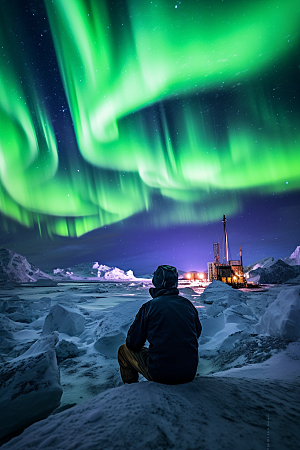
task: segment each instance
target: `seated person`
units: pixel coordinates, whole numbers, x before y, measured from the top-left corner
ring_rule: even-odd
[[[121,376],[124,383],[136,383],[140,372],[147,380],[167,384],[178,384],[192,381],[196,373],[198,362],[198,340],[202,329],[199,319],[197,310],[189,300],[179,295],[178,287],[178,273],[176,267],[165,265],[158,267],[154,273],[152,281],[154,288],[148,289],[153,299],[144,304],[138,312],[127,334],[126,343],[119,348],[118,354]],[[143,346],[147,339],[149,343],[149,349]]]

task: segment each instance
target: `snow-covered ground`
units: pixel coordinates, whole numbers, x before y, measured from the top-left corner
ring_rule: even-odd
[[[123,386],[119,373],[116,350],[125,340],[127,331],[141,305],[149,299],[150,280],[108,280],[101,276],[102,281],[58,281],[48,286],[35,284],[3,285],[0,292],[0,443],[4,449],[90,449],[116,450],[121,449],[210,449],[299,449],[300,397],[300,283],[294,280],[289,283],[264,286],[265,288],[236,290],[220,282],[214,282],[205,288],[180,282],[180,293],[192,301],[198,310],[203,329],[199,342],[200,356],[197,376],[193,382],[176,386],[169,386],[147,381],[141,377],[139,384]]]
[[[299,402],[300,342],[295,330],[299,329],[300,285],[275,285],[259,291],[247,290],[237,291],[219,282],[212,283],[201,298],[203,288],[181,286],[180,292],[192,301],[198,309],[203,328],[200,344],[200,361],[197,375],[194,382],[179,386],[167,386],[142,380],[138,385],[122,386],[115,351],[124,342],[127,330],[141,304],[149,299],[148,289],[151,282],[141,282],[60,283],[55,287],[22,286],[1,289],[1,374],[7,377],[3,392],[0,387],[1,434],[6,435],[5,428],[10,432],[49,415],[49,398],[54,409],[60,392],[51,354],[55,348],[60,374],[60,382],[63,391],[60,404],[49,417],[30,426],[21,434],[3,444],[2,449],[85,449],[200,448],[207,449],[230,448],[266,449],[270,439],[269,448],[297,448],[298,424],[300,417]],[[19,389],[17,399],[26,408],[15,410],[14,397],[18,384],[24,386],[24,374],[20,370],[20,360],[30,372],[25,381],[35,384],[35,399],[44,392],[47,401],[40,405],[33,401],[33,394]],[[33,379],[35,357],[39,365],[44,364],[43,374],[50,386],[48,399],[40,372],[36,373],[37,381]],[[10,385],[8,372],[13,367],[15,371]],[[45,359],[46,350],[50,355],[48,363]],[[205,303],[210,296],[213,302]],[[60,342],[55,344],[57,334]]]

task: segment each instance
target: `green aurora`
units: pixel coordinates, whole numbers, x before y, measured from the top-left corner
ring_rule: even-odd
[[[284,191],[287,181],[293,190],[300,189],[300,113],[291,108],[288,97],[275,102],[268,99],[261,74],[273,72],[275,62],[283,67],[288,58],[298,53],[300,41],[300,9],[298,0],[235,1],[149,1],[127,0],[118,14],[109,1],[83,0],[44,0],[61,77],[73,123],[80,159],[68,153],[63,159],[68,162],[63,166],[49,110],[38,89],[22,48],[15,48],[8,27],[11,12],[7,4],[1,3],[2,25],[0,29],[1,50],[0,97],[0,209],[3,215],[29,227],[37,224],[50,235],[78,236],[100,227],[122,220],[142,211],[155,212],[152,225],[164,227],[173,224],[219,221],[225,207],[227,214],[233,214],[242,209],[242,194],[253,189],[274,192]],[[207,96],[217,96],[225,91],[229,94],[235,108],[227,107],[222,110],[207,105]],[[159,124],[150,118],[153,110],[157,112]],[[216,133],[216,118],[222,122],[221,130]],[[157,197],[166,203],[160,209],[156,204]]]

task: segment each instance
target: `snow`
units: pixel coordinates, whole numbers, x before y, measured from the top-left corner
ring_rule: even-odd
[[[246,333],[252,333],[253,323],[258,322],[252,309],[246,305],[247,296],[243,292],[233,288],[219,281],[213,281],[204,291],[200,299],[208,305],[205,309],[205,313],[200,312],[201,322],[203,328],[200,343],[202,355],[209,357],[211,352],[228,350],[233,347],[235,341],[241,339],[241,332],[245,336]]]
[[[285,290],[280,292],[276,300],[268,307],[263,315],[260,319],[259,323],[256,327],[256,331],[261,334],[265,333],[291,341],[296,340],[300,338],[300,286],[295,287],[289,287]]]
[[[35,281],[34,285],[39,287],[41,286],[48,287],[52,287],[57,285],[57,282],[54,281],[50,279],[37,279],[39,280]]]
[[[258,364],[251,364],[238,368],[233,368],[228,370],[215,373],[211,376],[220,377],[229,377],[254,379],[267,380],[283,380],[297,383],[299,386],[300,376],[300,343],[299,340],[297,342],[293,342],[288,345],[285,351],[272,355],[268,360]]]
[[[206,288],[202,295],[202,300],[206,303],[212,303],[216,300],[219,300],[221,296],[225,298],[228,292],[232,292],[230,286],[225,284],[221,281],[213,280],[211,284]]]
[[[44,335],[56,330],[62,333],[65,333],[71,336],[78,336],[84,332],[85,326],[85,320],[83,315],[77,310],[73,308],[70,308],[60,304],[55,304],[51,309],[48,315],[46,316],[43,328],[43,333]]]
[[[136,280],[136,278],[134,275],[132,270],[125,272],[122,270],[118,268],[114,267],[112,268],[105,265],[99,265],[97,261],[95,264],[94,262],[93,269],[98,269],[97,276],[99,278],[103,278],[106,280]]]
[[[33,321],[34,319],[39,317],[40,310],[47,306],[41,299],[38,303],[36,302],[27,302],[25,301],[17,295],[13,295],[13,296],[9,298],[2,301],[0,305],[0,312],[5,314],[7,317],[16,322],[29,323]]]
[[[92,263],[84,263],[64,269],[57,268],[53,270],[53,276],[55,280],[64,279],[75,280],[79,281],[81,279],[97,281],[133,281],[140,280],[140,278],[136,278],[132,270],[125,271],[119,268],[115,267],[110,267],[106,265],[100,264],[97,261]]]
[[[45,273],[35,266],[27,261],[25,257],[6,248],[0,248],[0,283],[33,283],[38,287],[55,287],[59,281],[73,280],[78,281],[82,280],[97,281],[135,281],[143,279],[135,277],[132,270],[125,271],[116,267],[110,267],[96,262],[79,264],[68,268],[63,269],[59,268],[53,269],[51,275]]]
[[[260,268],[267,268],[271,266],[274,262],[274,258],[272,257],[267,257],[257,261],[250,265],[246,267],[244,267],[244,270],[246,274],[251,271]]]
[[[128,449],[132,450],[149,449],[159,450],[173,448],[182,450],[195,449],[209,450],[214,449],[266,449],[268,436],[273,449],[297,448],[299,429],[299,406],[296,402],[292,412],[289,408],[295,395],[299,397],[300,387],[295,385],[293,392],[275,382],[268,383],[258,380],[249,381],[244,379],[208,377],[198,377],[193,381],[184,385],[170,386],[152,382],[144,382],[133,385],[127,385],[109,390],[86,402],[31,426],[19,436],[3,446],[3,450],[38,449],[90,450],[103,449],[115,450]]]
[[[23,428],[45,417],[59,405],[62,392],[60,381],[59,371],[57,365],[54,347],[58,339],[58,333],[53,333],[36,341],[24,354],[10,361],[0,365],[0,409],[2,417],[0,423],[0,438],[18,429]]]
[[[266,284],[283,283],[287,281],[293,280],[299,276],[300,276],[300,246],[297,246],[294,252],[288,257],[284,258],[274,261],[274,258],[268,257],[254,263],[249,266],[244,268],[245,275],[249,282],[256,283]]]
[[[99,323],[95,331],[95,336],[96,340],[94,344],[96,349],[105,356],[116,358],[119,346],[125,343],[127,332],[137,313],[142,304],[149,299],[144,300],[137,300],[117,305],[109,311]]]
[[[23,329],[23,325],[15,322],[5,315],[4,314],[0,314],[0,335],[2,339],[4,338],[8,338],[8,339],[12,338],[14,333],[18,330],[22,330]]]
[[[150,299],[149,293],[150,281],[135,279],[119,279],[119,272],[97,263],[96,275],[100,266],[104,269],[101,277],[94,276],[93,282],[87,283],[85,278],[64,281],[63,276],[57,285],[37,286],[33,283],[25,286],[5,286],[0,293],[0,374],[5,367],[14,367],[18,376],[13,379],[12,388],[6,388],[3,398],[8,399],[17,391],[15,401],[19,401],[16,415],[6,420],[3,406],[0,410],[3,436],[13,432],[15,436],[4,437],[2,449],[111,449],[203,449],[216,450],[220,448],[241,449],[266,449],[268,435],[271,441],[270,448],[279,450],[296,448],[298,444],[300,412],[299,403],[300,388],[299,283],[278,284],[258,290],[248,289],[237,290],[220,282],[213,282],[205,290],[200,286],[187,286],[186,281],[180,281],[179,289],[197,308],[203,329],[200,339],[200,358],[196,379],[184,385],[170,386],[149,382],[140,376],[140,384],[122,386],[116,355],[119,344],[124,343],[127,331],[141,305]],[[23,376],[37,387],[33,403],[29,393],[21,392]],[[93,267],[86,264],[80,267],[85,274]],[[111,280],[104,277],[107,272],[117,277]],[[53,413],[43,420],[32,423],[49,414],[54,409]],[[21,435],[15,434],[25,428]],[[42,385],[46,379],[50,384]],[[22,368],[29,368],[23,374]]]
[[[77,357],[85,353],[85,351],[84,350],[80,350],[76,344],[74,342],[65,340],[66,339],[62,339],[56,346],[55,348],[57,359],[59,362],[69,358],[72,358]]]
[[[247,278],[248,276],[250,271],[255,270],[259,268],[269,268],[276,262],[273,257],[266,257],[246,267],[244,267],[244,273],[245,271]],[[287,264],[292,266],[296,265],[300,265],[300,246],[297,246],[295,250],[291,254],[289,257],[281,258],[281,260],[285,262]]]
[[[300,246],[297,246],[295,250],[289,257],[285,258],[283,258],[283,261],[290,265],[300,265]]]

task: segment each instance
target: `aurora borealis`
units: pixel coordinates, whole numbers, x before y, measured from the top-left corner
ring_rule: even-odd
[[[277,234],[284,252],[298,244],[297,224],[290,217],[299,217],[300,167],[300,56],[300,5],[298,0],[257,0],[253,1],[221,0],[144,1],[48,0],[40,1],[0,0],[0,57],[0,202],[2,234],[1,243],[21,253],[25,239],[37,261],[39,252],[45,254],[51,248],[76,248],[76,262],[80,262],[79,250],[87,260],[114,257],[114,264],[118,264],[118,247],[122,261],[140,266],[146,240],[149,247],[153,238],[159,243],[153,261],[154,266],[161,257],[176,258],[176,264],[189,260],[184,247],[186,239],[193,248],[194,235],[206,241],[204,231],[211,227],[206,239],[219,240],[210,234],[224,214],[244,230],[235,233],[236,245],[248,245],[248,264],[254,257],[273,256],[272,241]],[[271,239],[261,253],[252,249],[257,220]],[[289,223],[284,237],[281,224],[277,230],[272,218],[280,216]],[[241,221],[250,213],[253,222],[247,231]],[[204,260],[196,256],[193,263],[204,266],[209,257],[204,254]],[[120,232],[128,245],[119,242]],[[176,249],[180,249],[181,261]]]

